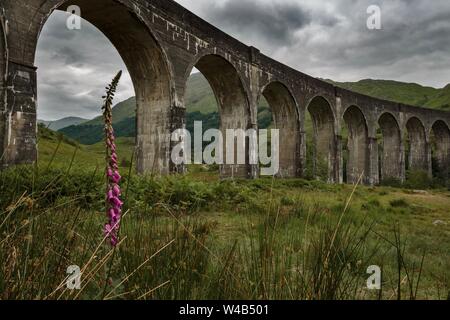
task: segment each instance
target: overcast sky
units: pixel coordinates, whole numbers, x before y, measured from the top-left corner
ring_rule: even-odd
[[[441,88],[450,82],[450,1],[444,0],[273,0],[177,0],[185,7],[216,26],[245,43],[257,47],[264,53],[284,63],[313,76],[341,81],[356,81],[367,78],[388,79],[415,83]],[[66,17],[64,13],[55,12],[45,26],[39,42],[36,60],[39,84],[38,91],[39,104],[38,115],[40,119],[53,120],[68,116],[91,118],[99,114],[103,88],[117,70],[126,69],[118,54],[106,38],[98,30],[84,22],[81,30],[68,30],[65,26]],[[377,4],[381,7],[382,30],[369,30],[366,26],[368,5]],[[135,94],[127,71],[120,86],[117,101],[123,100]]]

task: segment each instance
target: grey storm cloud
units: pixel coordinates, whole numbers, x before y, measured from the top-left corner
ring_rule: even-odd
[[[396,80],[443,88],[450,80],[450,1],[444,0],[286,0],[177,0],[181,5],[244,43],[257,47],[264,53],[288,65],[313,76],[341,81],[356,81],[367,78]],[[54,119],[71,115],[89,117],[99,114],[104,85],[109,81],[117,70],[126,68],[117,52],[106,38],[94,27],[84,22],[80,31],[71,31],[65,28],[65,13],[54,13],[45,26],[39,42],[36,61],[39,80],[39,118]],[[377,5],[381,8],[382,30],[370,30],[365,26],[368,18],[367,8],[371,5]],[[135,94],[129,75],[126,71],[117,96],[118,102]]]
[[[251,0],[234,1],[230,0],[222,3],[216,3],[210,6],[206,7],[205,14],[208,18],[216,24],[227,27],[235,32],[240,32],[244,27],[247,34],[251,37],[256,36],[269,41],[278,45],[289,45],[294,39],[294,31],[302,28],[311,22],[311,17],[309,13],[302,8],[299,4],[291,3],[286,3],[278,5],[269,2],[258,4]]]
[[[419,0],[268,0],[219,0],[217,5],[207,5],[208,0],[197,0],[194,5],[190,0],[180,0],[181,4],[190,5],[192,10],[226,32],[250,45],[257,47],[263,52],[286,64],[317,77],[330,78],[339,81],[355,81],[366,78],[389,79],[408,82],[414,82],[437,87],[445,86],[449,82],[450,56],[450,2],[446,0],[425,1]],[[283,36],[276,32],[279,12],[287,12],[282,8],[288,8],[289,13],[302,12],[297,15],[302,23],[296,24],[285,22],[289,35]],[[266,10],[262,17],[272,17],[260,20],[265,27],[254,27],[252,14],[242,10],[238,20],[229,16],[229,8],[235,8],[238,12],[241,7],[244,2],[244,8],[260,8],[254,11]],[[378,5],[381,9],[382,30],[368,30],[367,25],[368,14],[366,9],[371,5]]]
[[[81,30],[70,30],[65,27],[67,15],[61,12],[55,12],[48,20],[40,36],[36,57],[36,64],[38,68],[38,118],[48,120],[55,120],[68,116],[76,116],[90,118],[97,116],[101,111],[102,101],[101,97],[104,93],[104,88],[111,80],[118,70],[124,70],[123,80],[120,85],[117,97],[118,101],[124,100],[135,94],[129,74],[117,51],[103,34],[89,23],[83,21]]]

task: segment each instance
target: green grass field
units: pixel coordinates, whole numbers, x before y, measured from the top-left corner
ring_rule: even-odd
[[[49,131],[41,131],[39,141],[39,165],[34,167],[21,167],[2,172],[0,178],[0,291],[0,299],[447,299],[450,292],[450,191],[437,189],[423,191],[391,188],[342,185],[327,185],[319,181],[262,179],[251,181],[220,181],[217,172],[208,167],[190,167],[188,175],[162,178],[138,177],[131,168],[133,141],[129,139],[118,139],[118,151],[124,177],[122,184],[126,212],[122,221],[120,245],[114,250],[103,241],[102,228],[106,221],[104,210],[104,148],[102,144],[80,146]],[[366,288],[367,267],[378,264],[382,270],[382,291],[371,291]],[[78,265],[83,272],[81,290],[66,290],[67,266]]]

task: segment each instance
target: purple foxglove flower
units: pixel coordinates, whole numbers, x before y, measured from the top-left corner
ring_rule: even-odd
[[[115,171],[112,177],[111,178],[111,179],[114,184],[118,184],[120,182],[121,178],[120,174],[116,171]]]
[[[113,192],[113,190],[109,190],[107,193],[107,199],[108,201],[112,201],[112,200],[115,196]]]
[[[112,225],[106,224],[105,227],[105,232],[106,236],[109,236],[113,230],[114,229],[110,226]]]
[[[114,189],[112,190],[115,196],[118,197],[121,195],[121,191],[118,185],[116,185],[112,188]]]
[[[113,197],[110,202],[114,207],[115,208],[121,208],[123,206],[123,202],[117,197]]]
[[[121,194],[119,183],[121,179],[118,164],[118,158],[116,150],[114,131],[112,124],[112,101],[119,81],[121,76],[121,72],[119,72],[109,87],[104,101],[103,112],[105,127],[105,143],[107,150],[107,163],[106,174],[108,185],[107,183],[106,198],[106,210],[109,222],[104,227],[105,236],[109,238],[111,246],[117,246],[119,241],[118,236],[120,225],[123,203],[120,198]]]

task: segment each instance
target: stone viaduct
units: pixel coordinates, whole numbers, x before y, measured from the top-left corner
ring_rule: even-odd
[[[0,145],[1,167],[33,162],[37,159],[36,126],[37,92],[35,54],[39,36],[45,22],[54,10],[66,10],[70,4],[81,7],[81,15],[105,34],[121,55],[132,77],[137,97],[137,168],[140,173],[151,171],[166,174],[178,170],[170,159],[170,133],[185,125],[185,94],[186,82],[194,67],[201,71],[210,83],[218,103],[222,129],[257,129],[257,108],[259,99],[264,96],[272,109],[275,126],[280,129],[280,175],[284,177],[302,176],[305,170],[306,150],[305,115],[310,112],[314,128],[314,162],[328,163],[329,182],[341,183],[346,182],[353,183],[363,174],[365,184],[377,184],[383,179],[393,178],[404,180],[406,168],[420,169],[432,174],[432,169],[444,173],[447,178],[450,159],[450,113],[384,101],[344,90],[295,70],[266,56],[255,48],[247,46],[211,25],[171,0],[0,0]],[[254,178],[259,174],[254,165],[222,166],[222,176]],[[348,135],[346,149],[342,137],[343,128]]]

